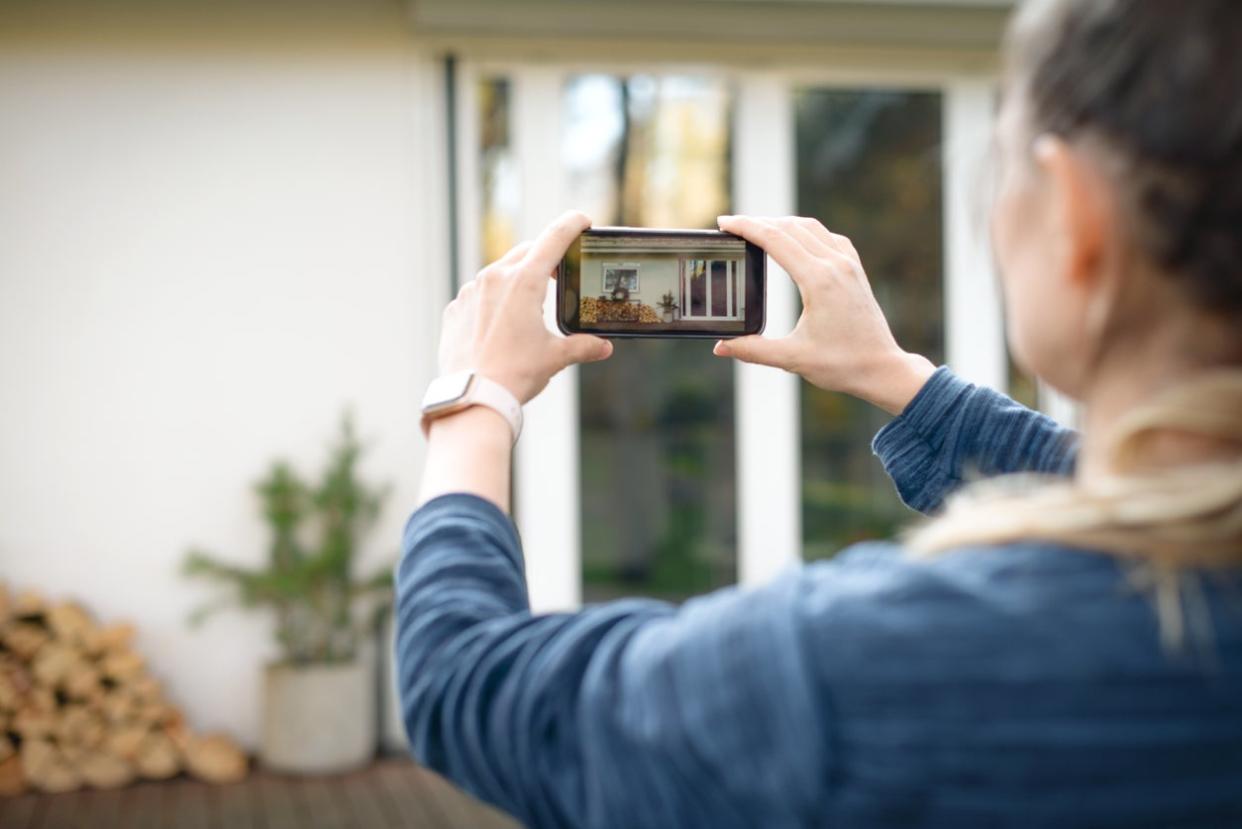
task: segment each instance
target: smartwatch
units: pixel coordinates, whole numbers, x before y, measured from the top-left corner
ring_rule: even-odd
[[[430,423],[434,419],[458,412],[476,405],[486,406],[498,412],[510,426],[514,442],[518,440],[522,427],[522,410],[520,402],[506,387],[472,371],[464,371],[438,377],[430,383],[422,402],[422,426],[424,437],[428,434]]]

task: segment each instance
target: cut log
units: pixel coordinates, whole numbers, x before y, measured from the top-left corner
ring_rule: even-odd
[[[247,760],[239,746],[227,736],[220,734],[212,734],[199,737],[191,737],[184,746],[183,755],[187,769],[191,775],[208,782],[218,784],[235,782],[244,778],[247,772]]]
[[[95,749],[103,743],[106,736],[106,725],[102,717],[81,704],[71,704],[63,707],[60,714],[56,734],[59,744]]]
[[[72,791],[82,787],[82,776],[68,763],[60,752],[48,742],[43,740],[26,740],[22,745],[19,754],[25,775],[31,786],[44,792],[57,793]]]
[[[153,728],[170,727],[182,722],[184,718],[180,710],[174,706],[164,703],[139,703],[133,716],[135,721]]]
[[[95,704],[108,722],[118,725],[134,721],[139,707],[139,702],[126,689],[117,688],[103,694],[101,698]]]
[[[52,712],[32,706],[26,706],[16,712],[12,720],[10,728],[21,737],[23,741],[36,741],[50,736],[55,732],[57,725],[56,719]]]
[[[70,602],[63,602],[53,606],[46,612],[45,617],[49,627],[57,638],[64,642],[76,645],[81,645],[92,631],[96,630],[97,626],[88,612],[78,604]]]
[[[9,624],[5,629],[3,635],[3,644],[19,659],[26,662],[30,661],[49,639],[48,631],[42,626],[27,622],[21,622],[14,624]]]
[[[36,616],[41,616],[46,609],[46,603],[41,593],[33,590],[24,590],[17,594],[13,601],[12,614],[17,617]]]
[[[128,623],[115,623],[110,625],[93,629],[84,638],[83,645],[86,650],[93,654],[100,654],[110,651],[121,651],[129,648],[135,635],[134,626]]]
[[[56,640],[52,640],[38,650],[31,664],[31,672],[35,680],[46,687],[54,688],[60,685],[69,672],[78,667],[82,662],[78,651],[72,647]]]
[[[166,732],[173,729],[187,729],[186,718],[183,711],[179,707],[172,705],[167,705],[159,724]]]
[[[153,732],[141,743],[135,763],[138,773],[146,779],[165,779],[174,775],[179,771],[179,758],[171,739],[162,733]]]
[[[86,661],[76,662],[61,682],[61,686],[70,698],[82,701],[91,701],[100,697],[103,692],[100,672]]]
[[[127,726],[115,727],[109,733],[105,742],[106,750],[122,759],[132,762],[136,760],[142,746],[150,732],[147,728],[135,725],[127,725]]]
[[[53,689],[35,685],[31,685],[24,698],[27,706],[44,713],[54,713],[59,706]]]
[[[59,753],[60,758],[68,765],[75,770],[80,770],[82,764],[91,753],[91,749],[80,746],[70,744],[56,743],[56,747]]]
[[[128,649],[110,651],[105,654],[101,662],[102,673],[119,684],[138,677],[145,670],[145,662],[140,654]]]
[[[0,762],[0,796],[16,796],[26,791],[28,787],[21,758],[15,753]]]
[[[31,675],[27,664],[14,657],[6,655],[0,655],[0,675],[5,681],[14,696],[11,707],[17,707],[18,703],[30,692],[34,685],[33,677]]]
[[[78,768],[84,781],[95,788],[106,789],[127,785],[135,779],[136,773],[132,765],[117,757],[105,752],[93,752],[79,762]]]
[[[204,781],[219,783],[241,779],[247,772],[247,757],[233,740],[222,734],[200,736],[189,730],[183,711],[169,701],[159,680],[148,673],[145,661],[134,647],[135,630],[128,622],[100,626],[85,607],[72,602],[51,603],[34,590],[14,595],[5,583],[0,582],[0,794],[25,791],[66,792],[82,787],[111,788],[125,785],[138,778],[164,780],[183,770]]]
[[[191,741],[195,736],[191,730],[183,723],[173,725],[164,727],[163,731],[173,742],[178,752],[184,757],[187,752]]]
[[[135,678],[128,685],[128,690],[140,700],[152,702],[163,702],[163,691],[161,683],[149,674]]]
[[[11,671],[0,666],[0,712],[11,712],[18,706],[21,695]]]

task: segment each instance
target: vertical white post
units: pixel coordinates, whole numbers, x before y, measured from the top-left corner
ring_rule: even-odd
[[[577,370],[572,368],[555,377],[546,389],[526,407],[524,431],[517,447],[515,463],[515,516],[525,549],[527,577],[532,607],[537,612],[572,609],[580,605],[581,587],[578,390]],[[518,230],[522,239],[531,239],[567,207],[561,148],[563,73],[555,68],[532,66],[516,68],[512,74],[512,134],[523,198]],[[545,309],[549,324],[554,327],[555,296],[551,279]]]
[[[801,556],[801,511],[799,393],[797,376],[776,369],[738,363],[735,369],[735,405],[737,429],[737,471],[739,582],[744,585],[760,584]],[[734,212],[763,215],[787,215],[795,212],[792,91],[786,79],[776,74],[750,73],[740,77],[734,129]],[[768,273],[766,335],[776,337],[790,332],[796,321],[796,292],[787,274],[769,260]]]
[[[945,90],[943,134],[943,211],[945,226],[945,306],[947,363],[968,380],[1005,391],[1008,383],[1008,365],[1004,334],[1003,311],[989,249],[983,187],[990,144],[994,102],[994,82],[985,78],[952,81]]]

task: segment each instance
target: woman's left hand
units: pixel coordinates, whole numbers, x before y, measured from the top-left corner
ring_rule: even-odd
[[[586,215],[570,211],[558,218],[533,242],[519,244],[468,282],[444,311],[439,353],[440,368],[443,374],[471,370],[507,388],[524,404],[536,396],[554,375],[569,365],[606,359],[613,352],[610,341],[583,333],[565,337],[551,331],[545,323],[543,308],[549,280],[572,242],[592,224]]]

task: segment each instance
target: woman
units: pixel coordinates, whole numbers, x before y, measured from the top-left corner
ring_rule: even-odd
[[[996,130],[999,177],[991,221],[1015,355],[1024,366],[1083,405],[1082,440],[996,393],[972,386],[896,346],[850,242],[810,220],[721,217],[720,226],[762,246],[798,284],[805,310],[790,336],[722,341],[715,354],[795,371],[818,386],[859,396],[897,415],[874,443],[906,504],[935,516],[902,545],[873,543],[789,572],[762,590],[726,590],[674,608],[650,601],[621,601],[570,614],[535,616],[528,611],[519,541],[507,516],[511,436],[505,419],[482,405],[431,422],[422,506],[409,521],[398,577],[398,657],[405,721],[419,760],[532,826],[1242,826],[1242,48],[1242,4],[1232,0],[1052,0],[1025,5],[1009,31],[1003,107]],[[611,344],[585,335],[561,339],[546,331],[540,309],[548,274],[588,219],[567,213],[531,245],[520,245],[466,286],[445,312],[441,359],[445,372],[471,368],[527,402],[565,365],[608,358]],[[972,475],[1039,473],[1017,485],[963,484]]]

